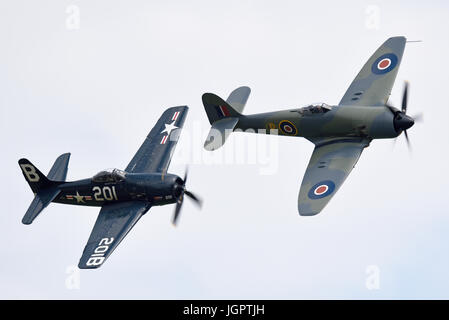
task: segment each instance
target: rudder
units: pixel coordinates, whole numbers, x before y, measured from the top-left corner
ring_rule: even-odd
[[[33,200],[24,216],[22,220],[22,224],[31,224],[34,220],[42,211],[46,207],[56,198],[60,191],[58,185],[64,182],[66,178],[68,168],[68,164],[70,157],[70,153],[65,153],[57,158],[49,172],[48,176],[46,176],[27,159],[20,159],[19,162],[23,174],[35,195]]]
[[[41,190],[52,186],[52,182],[33,165],[28,159],[22,158],[18,162],[24,176],[31,188],[34,193],[36,194]]]
[[[202,97],[204,107],[210,123],[211,125],[215,122],[228,117],[236,117],[238,118],[241,114],[234,109],[231,105],[218,96],[212,93],[205,93]]]

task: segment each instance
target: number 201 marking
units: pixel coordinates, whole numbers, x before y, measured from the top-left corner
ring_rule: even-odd
[[[94,193],[94,197],[96,201],[101,201],[108,200],[106,201],[118,200],[117,194],[116,193],[115,186],[112,186],[112,188],[108,186],[103,187],[102,189],[98,186],[96,186],[91,190],[96,193]]]

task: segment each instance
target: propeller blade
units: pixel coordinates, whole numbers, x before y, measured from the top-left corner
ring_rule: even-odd
[[[196,204],[201,208],[202,204],[202,200],[197,196],[191,192],[186,190],[185,193],[185,195],[191,198],[195,203]]]
[[[407,82],[405,82],[404,91],[403,91],[402,108],[402,112],[406,113],[407,109],[408,95],[408,89],[409,83]]]
[[[411,145],[407,131],[408,130],[404,130],[404,134],[406,139],[407,145],[410,151],[412,151],[412,149]]]
[[[397,141],[398,137],[395,137],[393,141],[393,145],[392,143],[393,147],[394,148],[395,148]]]
[[[182,182],[182,185],[179,185],[180,189],[180,194],[178,197],[173,217],[172,223],[176,226],[184,199],[184,195],[185,195],[192,199],[197,206],[201,208],[202,204],[202,200],[190,191],[187,191],[185,187],[188,175],[188,167],[186,167],[184,178]]]
[[[183,194],[181,194],[177,201],[174,213],[172,222],[175,227],[177,223],[177,221],[179,217],[183,202]]]
[[[186,184],[186,183],[188,175],[188,167],[186,167],[185,173],[183,181],[184,183],[184,187]]]
[[[419,113],[413,116],[411,117],[413,118],[415,122],[423,122],[423,113]]]

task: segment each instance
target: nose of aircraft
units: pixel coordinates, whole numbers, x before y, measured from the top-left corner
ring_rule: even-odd
[[[406,130],[412,127],[414,124],[415,123],[413,118],[404,114],[399,114],[395,117],[394,122],[394,126],[397,131],[401,131]]]

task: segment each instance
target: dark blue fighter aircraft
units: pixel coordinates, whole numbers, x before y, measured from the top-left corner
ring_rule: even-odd
[[[90,206],[100,206],[101,209],[78,266],[82,269],[99,268],[141,217],[153,206],[177,203],[172,222],[176,224],[185,195],[194,200],[196,204],[201,205],[201,200],[185,188],[187,173],[183,180],[179,176],[166,173],[188,111],[188,106],[168,108],[162,115],[124,171],[117,169],[102,171],[91,178],[70,182],[65,182],[70,154],[66,153],[58,157],[47,176],[43,175],[28,159],[20,159],[19,164],[26,179],[35,195],[34,199],[22,220],[23,224],[31,224],[44,208],[51,202],[66,204]]]

